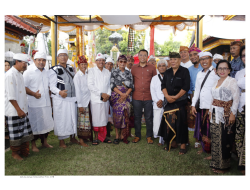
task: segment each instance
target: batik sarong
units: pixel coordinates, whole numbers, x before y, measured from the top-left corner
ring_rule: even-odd
[[[237,111],[236,126],[236,130],[235,139],[236,149],[239,160],[238,169],[241,170],[245,170],[245,107],[244,105],[242,112]]]
[[[187,106],[186,104],[187,118],[188,130],[190,131],[194,131],[195,129],[195,118],[192,114],[191,104],[188,100]]]
[[[131,104],[130,99],[131,101],[131,95],[128,96],[126,100],[121,103],[118,102],[120,95],[114,91],[113,90],[110,99],[110,105],[112,106],[113,110],[113,117],[114,127],[120,129],[124,129],[123,132],[123,139],[126,140],[129,134],[129,125],[130,121],[129,121],[131,110]],[[128,89],[124,86],[116,86],[122,93],[126,93]]]
[[[89,106],[85,108],[85,114],[81,114],[79,111],[79,107],[78,109],[78,113],[77,130],[78,138],[80,138],[84,140],[88,140],[93,141],[92,128],[90,115],[91,115],[89,107],[91,106]]]
[[[6,122],[8,127],[10,143],[10,146],[19,146],[26,142],[33,140],[34,136],[33,136],[31,127],[29,121],[27,114],[24,118],[20,118],[19,116],[5,116]]]
[[[215,169],[224,170],[229,169],[230,167],[230,161],[232,145],[232,141],[231,141],[233,133],[230,132],[230,127],[226,127],[225,124],[221,123],[221,121],[218,125],[215,120],[215,112],[213,109],[212,117],[212,121],[210,125],[211,143],[211,154],[212,158],[210,163],[210,167]]]

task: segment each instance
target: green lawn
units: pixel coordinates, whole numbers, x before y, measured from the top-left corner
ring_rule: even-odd
[[[200,155],[196,154],[197,150],[194,146],[193,132],[189,132],[191,144],[188,148],[187,154],[183,155],[178,155],[179,149],[173,149],[169,152],[163,150],[163,147],[157,147],[158,141],[156,139],[152,145],[146,143],[146,129],[144,125],[142,128],[142,138],[140,142],[136,144],[130,142],[128,145],[121,142],[119,145],[101,143],[97,146],[93,146],[89,143],[90,146],[86,148],[75,144],[71,144],[67,138],[66,142],[67,148],[65,149],[59,148],[59,143],[56,136],[51,132],[48,138],[48,142],[55,148],[51,149],[42,148],[38,139],[37,142],[38,148],[40,149],[40,153],[33,153],[31,150],[29,157],[20,162],[15,160],[11,156],[11,151],[5,152],[5,175],[219,175],[213,173],[209,167],[209,161],[203,159],[208,155],[204,153]],[[238,175],[242,174],[237,170],[237,161],[231,159],[232,166],[230,172],[223,175]],[[115,136],[115,133],[113,129],[111,139],[113,140]],[[128,139],[132,142],[132,137]],[[132,129],[132,133],[134,134],[134,129]]]

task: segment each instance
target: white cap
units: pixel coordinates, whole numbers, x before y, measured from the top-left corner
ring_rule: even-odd
[[[43,52],[36,52],[35,57],[34,55],[34,59],[40,58],[45,59],[47,59],[47,57],[45,53]]]
[[[14,55],[13,58],[13,59],[22,61],[27,62],[28,62],[28,55],[26,54],[18,53]]]
[[[167,61],[170,60],[170,59],[171,58],[167,57],[162,58]]]
[[[222,55],[216,53],[215,55],[214,53],[213,60],[216,59],[222,59],[220,60],[224,59]]]
[[[59,49],[57,53],[57,56],[62,53],[64,53],[68,55],[68,50],[66,49]]]
[[[154,59],[155,61],[155,57],[152,55],[148,58],[148,62],[150,59]]]
[[[114,65],[114,62],[112,58],[110,57],[109,56],[106,60],[106,64],[108,62],[112,62]]]
[[[209,56],[212,57],[212,54],[209,52],[201,52],[198,54],[200,59],[201,57],[205,56]]]
[[[104,55],[100,53],[98,53],[96,57],[96,61],[98,59],[105,59]]]

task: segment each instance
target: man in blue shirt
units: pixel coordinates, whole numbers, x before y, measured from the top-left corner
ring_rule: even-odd
[[[244,64],[240,58],[239,53],[240,53],[240,49],[243,44],[241,41],[235,41],[231,42],[230,48],[230,51],[231,55],[235,58],[230,62],[232,70],[230,73],[230,76],[234,78],[235,78],[236,73],[241,70],[244,69]]]

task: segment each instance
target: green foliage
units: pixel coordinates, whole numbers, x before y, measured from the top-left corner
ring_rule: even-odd
[[[49,52],[49,55],[53,55],[51,53],[51,39],[49,39],[47,43]]]
[[[193,32],[194,31],[188,31],[186,36],[185,40],[181,42],[181,45],[184,46],[189,46],[190,44]]]
[[[96,53],[109,54],[110,54],[110,51],[113,46],[112,42],[110,42],[108,38],[112,33],[113,32],[104,28],[103,29],[99,29],[95,31],[96,41]]]

